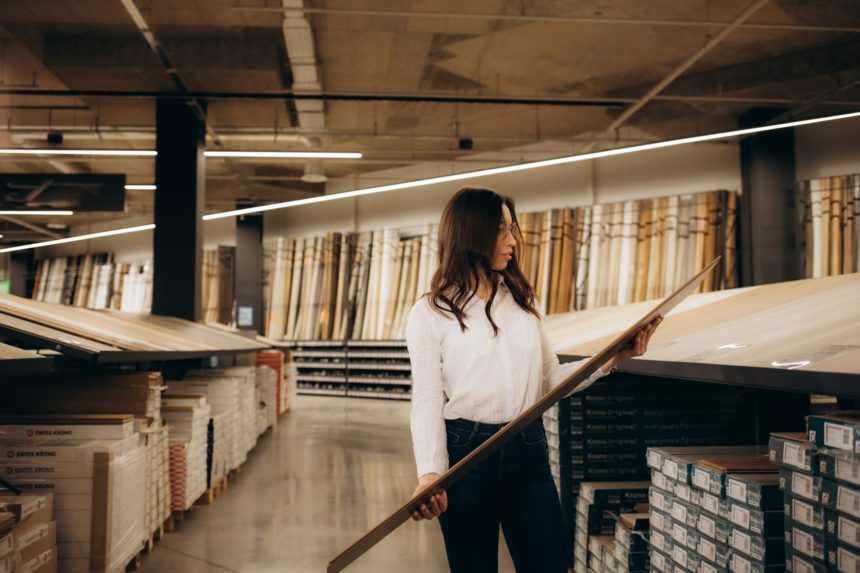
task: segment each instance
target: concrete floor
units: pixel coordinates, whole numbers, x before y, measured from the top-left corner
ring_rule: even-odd
[[[263,435],[239,474],[212,506],[196,505],[177,528],[156,545],[155,551],[144,558],[142,573],[191,573],[214,572],[253,573],[324,573],[328,562],[412,495],[416,482],[409,430],[409,402],[299,396],[292,412],[283,416],[275,430]],[[346,573],[434,573],[448,571],[443,542],[438,522],[408,522],[347,568]],[[500,573],[514,571],[500,534]]]

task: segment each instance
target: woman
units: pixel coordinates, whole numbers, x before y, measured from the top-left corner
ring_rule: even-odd
[[[408,319],[407,342],[412,366],[413,386],[411,425],[419,481],[416,494],[567,378],[581,363],[560,364],[544,333],[533,290],[519,268],[517,244],[522,241],[512,200],[487,189],[463,188],[452,197],[443,212],[439,229],[439,267],[432,278],[431,291],[415,304]],[[434,495],[413,514],[414,520],[439,518],[452,573],[496,573],[500,524],[517,572],[561,573],[567,571],[568,547],[557,489],[551,477],[543,425],[539,419],[446,491]],[[604,367],[608,370],[621,360],[643,354],[659,319],[641,331],[631,345]],[[607,373],[599,370],[588,381],[592,382]]]

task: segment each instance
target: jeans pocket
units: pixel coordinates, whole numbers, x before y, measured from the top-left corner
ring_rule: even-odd
[[[461,449],[469,447],[473,441],[475,431],[473,429],[455,428],[448,427],[446,430],[447,438],[447,444],[449,448]]]
[[[519,434],[524,445],[529,446],[533,446],[541,444],[546,444],[546,435],[542,424],[531,424],[522,432]]]

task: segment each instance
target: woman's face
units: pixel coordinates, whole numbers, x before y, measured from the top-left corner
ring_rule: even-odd
[[[503,204],[502,207],[503,219],[499,225],[499,231],[494,255],[491,261],[492,268],[496,271],[503,271],[507,266],[514,254],[514,250],[516,246],[516,241],[514,237],[513,218],[507,205]]]

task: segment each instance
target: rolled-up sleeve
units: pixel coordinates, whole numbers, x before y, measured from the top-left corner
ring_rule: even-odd
[[[584,365],[587,359],[561,364],[555,351],[547,336],[543,326],[542,320],[538,320],[541,340],[543,371],[543,385],[545,394],[550,392],[559,386]],[[607,374],[599,368],[588,378],[571,391],[568,395],[584,390]]]
[[[413,307],[408,318],[406,333],[406,339],[412,370],[412,397],[410,422],[417,473],[419,477],[429,473],[444,473],[448,468],[447,439],[443,414],[444,398],[442,366],[441,339],[433,323],[433,318],[426,298],[420,298]]]

